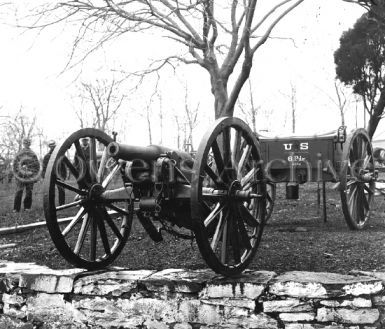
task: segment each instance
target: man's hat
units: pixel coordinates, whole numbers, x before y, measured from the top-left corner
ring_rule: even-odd
[[[32,145],[31,144],[31,140],[28,138],[24,138],[22,141],[23,145],[28,146]]]
[[[50,140],[48,143],[48,147],[51,147],[49,148],[54,147],[56,146],[56,142],[54,140]]]

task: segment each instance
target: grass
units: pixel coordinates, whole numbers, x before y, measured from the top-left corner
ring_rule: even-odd
[[[316,184],[308,184],[300,186],[300,201],[286,200],[283,183],[278,188],[276,205],[272,216],[265,229],[260,247],[250,269],[271,270],[279,273],[290,270],[319,271],[346,273],[353,269],[370,270],[378,270],[385,269],[385,223],[384,218],[385,202],[383,197],[375,197],[372,215],[368,226],[362,231],[350,231],[344,220],[340,204],[339,194],[328,186],[327,195],[328,222],[324,223],[322,219],[322,210],[317,208]],[[206,268],[207,266],[201,258],[196,244],[164,234],[164,242],[155,243],[149,238],[138,222],[134,219],[133,229],[125,248],[113,265],[132,269],[195,268]],[[17,243],[16,247],[9,249],[0,249],[0,258],[21,262],[34,262],[54,268],[67,268],[71,267],[60,255],[53,244],[46,228],[41,228],[22,233],[0,236],[0,244]],[[11,213],[15,188],[13,184],[0,184],[0,227],[19,225],[44,220],[42,201],[42,186],[39,182],[34,189],[32,211],[27,213],[23,212],[16,214]]]

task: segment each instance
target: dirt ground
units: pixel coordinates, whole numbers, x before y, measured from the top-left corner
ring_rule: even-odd
[[[338,192],[331,190],[332,183],[327,185],[327,205],[328,221],[324,223],[321,210],[317,206],[316,184],[308,184],[300,187],[300,201],[285,200],[284,185],[279,185],[274,212],[265,229],[259,250],[250,267],[257,270],[271,270],[279,273],[290,270],[319,271],[346,273],[352,270],[385,270],[385,201],[383,196],[377,196],[372,207],[373,211],[368,227],[361,231],[350,231],[344,220]],[[155,243],[148,237],[138,222],[134,221],[133,229],[128,242],[120,256],[112,265],[130,269],[199,268],[207,267],[201,258],[196,244],[164,234],[164,242]],[[64,261],[53,245],[47,229],[44,227],[23,233],[0,236],[0,245],[15,243],[16,247],[0,248],[0,258],[20,262],[34,262],[54,268],[68,268],[72,266]],[[4,227],[29,223],[43,220],[41,193],[41,184],[37,183],[34,190],[33,210],[29,213],[11,214],[15,186],[4,184],[0,185],[0,226]]]

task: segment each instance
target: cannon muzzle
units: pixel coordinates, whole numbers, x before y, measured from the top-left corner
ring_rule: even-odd
[[[147,147],[139,146],[135,146],[123,144],[115,142],[111,142],[107,147],[107,151],[109,156],[128,161],[136,160],[153,161],[160,157],[161,155],[171,151],[171,149],[161,146],[155,145],[145,146]]]

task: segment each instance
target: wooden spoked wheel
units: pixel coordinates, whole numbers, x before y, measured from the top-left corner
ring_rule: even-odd
[[[367,225],[370,214],[370,210],[374,195],[375,179],[375,168],[372,148],[370,139],[365,129],[357,129],[348,138],[344,146],[340,176],[340,191],[342,207],[345,219],[350,229],[357,230],[362,229]]]
[[[49,232],[54,243],[60,253],[64,258],[75,266],[93,270],[103,268],[112,262],[120,253],[128,238],[131,229],[133,209],[129,191],[125,188],[120,171],[122,165],[107,156],[106,146],[114,140],[103,132],[96,129],[86,128],[74,133],[54,149],[47,168],[44,185],[44,211]],[[120,191],[121,196],[116,195]]]
[[[195,226],[194,231],[199,249],[206,263],[216,272],[228,276],[239,274],[251,261],[259,245],[265,221],[266,205],[266,185],[263,172],[259,143],[247,125],[240,119],[227,117],[217,120],[212,129],[206,133],[199,146],[194,164],[191,185],[191,213]]]

